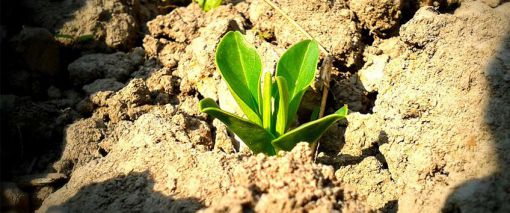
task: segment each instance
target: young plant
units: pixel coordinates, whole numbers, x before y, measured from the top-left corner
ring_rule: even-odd
[[[264,153],[268,155],[275,155],[279,150],[289,151],[300,141],[315,143],[325,131],[334,123],[347,115],[347,105],[332,114],[302,125],[289,131],[290,125],[294,122],[303,95],[313,81],[319,56],[319,49],[316,41],[310,40],[304,40],[290,47],[282,56],[277,65],[276,73],[273,78],[269,72],[265,72],[262,81],[262,65],[261,60],[255,48],[250,46],[244,39],[241,32],[227,32],[218,45],[216,53],[216,64],[223,78],[227,83],[231,93],[248,119],[243,118],[231,113],[221,110],[214,100],[207,98],[200,101],[199,106],[201,111],[220,120],[234,133],[255,153]]]
[[[200,8],[206,12],[219,6],[222,2],[222,0],[193,0],[195,1],[199,4]]]

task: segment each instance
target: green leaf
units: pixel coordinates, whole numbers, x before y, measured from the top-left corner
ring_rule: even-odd
[[[272,94],[272,86],[273,82],[272,81],[271,74],[268,72],[266,72],[264,77],[263,88],[263,96],[262,94],[263,99],[262,103],[263,107],[263,126],[267,131],[271,131],[271,122]]]
[[[300,105],[301,101],[303,95],[306,90],[304,90],[299,93],[293,98],[290,98],[289,96],[288,116],[287,125],[291,125],[294,123],[296,115]]]
[[[243,111],[249,120],[259,125],[262,125],[262,121],[258,112],[254,111],[234,92],[233,92],[231,88],[230,91],[235,100]]]
[[[278,110],[276,120],[276,132],[280,135],[284,134],[287,129],[287,121],[288,111],[289,99],[288,101],[289,95],[287,89],[288,87],[285,78],[278,76],[277,75],[276,80],[278,88],[278,94],[280,94],[278,100]]]
[[[258,125],[254,123],[239,117],[231,113],[226,112],[222,110],[218,106],[215,101],[209,98],[205,98],[199,102],[199,106],[202,113],[203,112],[218,119],[226,125],[228,129],[237,135],[255,154],[260,153],[264,153],[268,155],[274,155],[275,151],[270,142],[274,139],[273,135]]]
[[[282,150],[286,151],[290,151],[297,143],[302,142],[307,142],[312,143],[317,141],[321,136],[331,125],[337,121],[346,117],[348,110],[346,105],[333,114],[327,116],[317,120],[304,124],[297,128],[292,130],[272,141],[272,143],[276,151]]]
[[[290,102],[288,119],[288,123],[292,123],[294,120],[303,94],[313,81],[319,57],[319,50],[317,42],[313,40],[304,40],[290,47],[282,56],[277,65],[276,76],[281,76],[286,79],[288,86],[289,100]]]
[[[251,121],[262,125],[259,110],[260,84],[262,69],[262,62],[255,48],[249,45],[245,40],[240,32],[236,31],[234,32],[228,32],[222,39],[218,45],[216,53],[216,63],[223,78],[227,83],[232,94],[243,111]]]
[[[221,4],[222,0],[194,0],[199,4],[200,8],[201,8],[206,12],[217,7]]]

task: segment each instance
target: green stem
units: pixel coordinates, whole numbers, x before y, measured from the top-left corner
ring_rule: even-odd
[[[271,131],[271,109],[272,103],[271,103],[272,83],[271,74],[268,72],[266,72],[264,77],[263,88],[263,128],[267,130],[267,131]]]

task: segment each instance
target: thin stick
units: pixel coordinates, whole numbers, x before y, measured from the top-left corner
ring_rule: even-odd
[[[321,77],[323,81],[323,91],[321,101],[321,105],[319,113],[319,118],[323,118],[328,95],[330,81],[331,79],[331,71],[333,58],[331,55],[327,55],[324,59],[322,64],[321,65]],[[318,140],[314,147],[312,147],[314,151],[313,154],[314,162],[316,161],[317,155],[320,145],[320,140]]]
[[[331,80],[331,73],[333,58],[331,55],[327,55],[324,59],[322,64],[321,67],[321,78],[323,82],[323,92],[321,102],[321,107],[319,113],[319,118],[321,118],[324,116],[325,108],[326,103],[329,89],[329,85]]]
[[[269,0],[263,0],[272,7],[285,18],[300,31],[309,39],[314,39],[318,42],[320,50],[326,55],[329,55],[329,52],[325,49],[321,43],[321,42],[316,39],[305,30],[295,21],[291,18],[282,10],[275,4]]]

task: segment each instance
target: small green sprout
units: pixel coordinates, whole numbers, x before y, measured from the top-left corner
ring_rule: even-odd
[[[217,7],[221,5],[222,1],[223,0],[193,0],[195,1],[199,4],[200,8],[206,12]]]
[[[232,95],[248,119],[246,119],[220,109],[216,102],[210,98],[206,98],[200,101],[199,106],[201,111],[221,121],[234,133],[255,153],[264,153],[268,155],[275,155],[279,150],[289,151],[299,142],[315,143],[330,126],[347,115],[347,105],[330,115],[310,122],[289,131],[290,125],[295,121],[298,109],[303,95],[313,81],[319,57],[319,51],[317,42],[313,40],[304,40],[290,47],[282,56],[277,65],[276,73],[273,78],[269,72],[265,72],[262,81],[262,62],[255,48],[251,46],[246,42],[241,33],[236,31],[227,33],[218,44],[216,54],[216,64]]]

